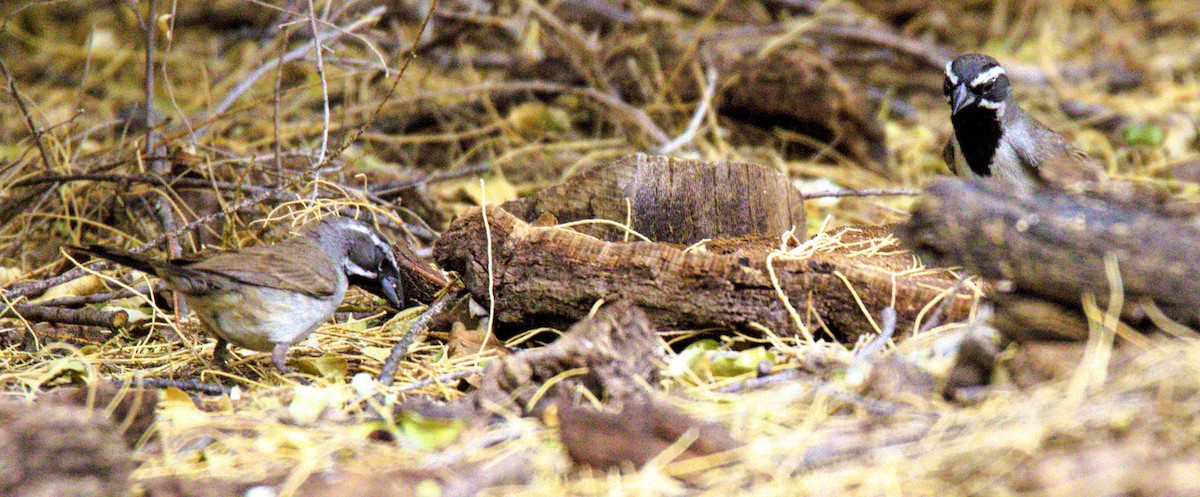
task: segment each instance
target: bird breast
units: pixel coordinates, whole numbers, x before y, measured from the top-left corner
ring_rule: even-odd
[[[257,351],[270,351],[277,343],[291,344],[302,340],[331,317],[342,299],[346,286],[343,276],[339,292],[323,299],[294,292],[263,287],[245,286],[238,291],[230,291],[188,298],[188,303],[196,312],[209,331],[238,346]]]

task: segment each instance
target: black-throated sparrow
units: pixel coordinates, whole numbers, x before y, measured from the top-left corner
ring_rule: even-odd
[[[1101,177],[1101,165],[1071,145],[1059,134],[1043,125],[1023,110],[1013,97],[1008,76],[995,59],[984,54],[965,54],[946,64],[943,90],[952,112],[951,116],[954,132],[943,153],[947,165],[959,176],[994,177],[1009,181],[1023,188],[1031,188],[1049,183],[1059,185],[1098,181]]]
[[[274,365],[284,374],[291,373],[286,364],[286,354],[291,345],[305,338],[332,315],[342,300],[349,284],[355,284],[382,297],[399,309],[403,303],[403,290],[398,268],[391,247],[375,229],[349,218],[332,217],[304,226],[301,235],[274,245],[253,247],[199,259],[157,260],[118,249],[95,245],[71,249],[121,264],[159,277],[184,298],[203,324],[217,339],[214,360],[224,369],[228,343],[258,351],[271,351]]]

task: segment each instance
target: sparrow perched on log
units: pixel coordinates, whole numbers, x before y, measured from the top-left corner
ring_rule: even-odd
[[[304,339],[332,316],[350,284],[355,284],[384,298],[399,309],[404,301],[398,266],[391,247],[375,229],[353,219],[332,217],[305,226],[300,235],[277,244],[224,252],[206,258],[158,260],[119,249],[97,245],[70,248],[160,277],[194,310],[204,326],[217,340],[213,360],[224,369],[228,343],[256,351],[271,351],[274,366],[286,375],[292,371],[286,366],[286,354],[291,345]]]
[[[951,116],[954,132],[943,152],[943,157],[951,170],[961,177],[992,177],[1011,182],[1023,188],[1032,188],[1049,183],[1062,186],[1084,182],[1097,182],[1102,176],[1100,164],[1070,144],[1060,135],[1039,122],[1022,109],[1012,94],[1009,77],[995,59],[984,54],[965,54],[946,64],[943,92],[951,108]]]

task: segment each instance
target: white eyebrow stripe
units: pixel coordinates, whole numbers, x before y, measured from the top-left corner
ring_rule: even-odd
[[[376,272],[368,270],[348,259],[343,264],[344,271],[348,274],[368,278],[376,278],[379,276]]]
[[[953,61],[948,61],[945,67],[945,75],[952,85],[957,85],[959,80],[957,75],[952,71],[952,67]]]
[[[979,86],[987,82],[994,80],[1000,76],[1006,74],[1003,68],[999,66],[994,66],[975,77],[970,83],[970,86],[975,87]]]

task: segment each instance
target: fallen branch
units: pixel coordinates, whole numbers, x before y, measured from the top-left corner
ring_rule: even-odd
[[[0,318],[18,316],[26,321],[59,323],[64,324],[101,327],[114,330],[118,330],[128,324],[128,314],[124,311],[103,311],[92,309],[75,309],[60,307],[52,307],[43,305],[19,303],[6,306],[0,313]]]

